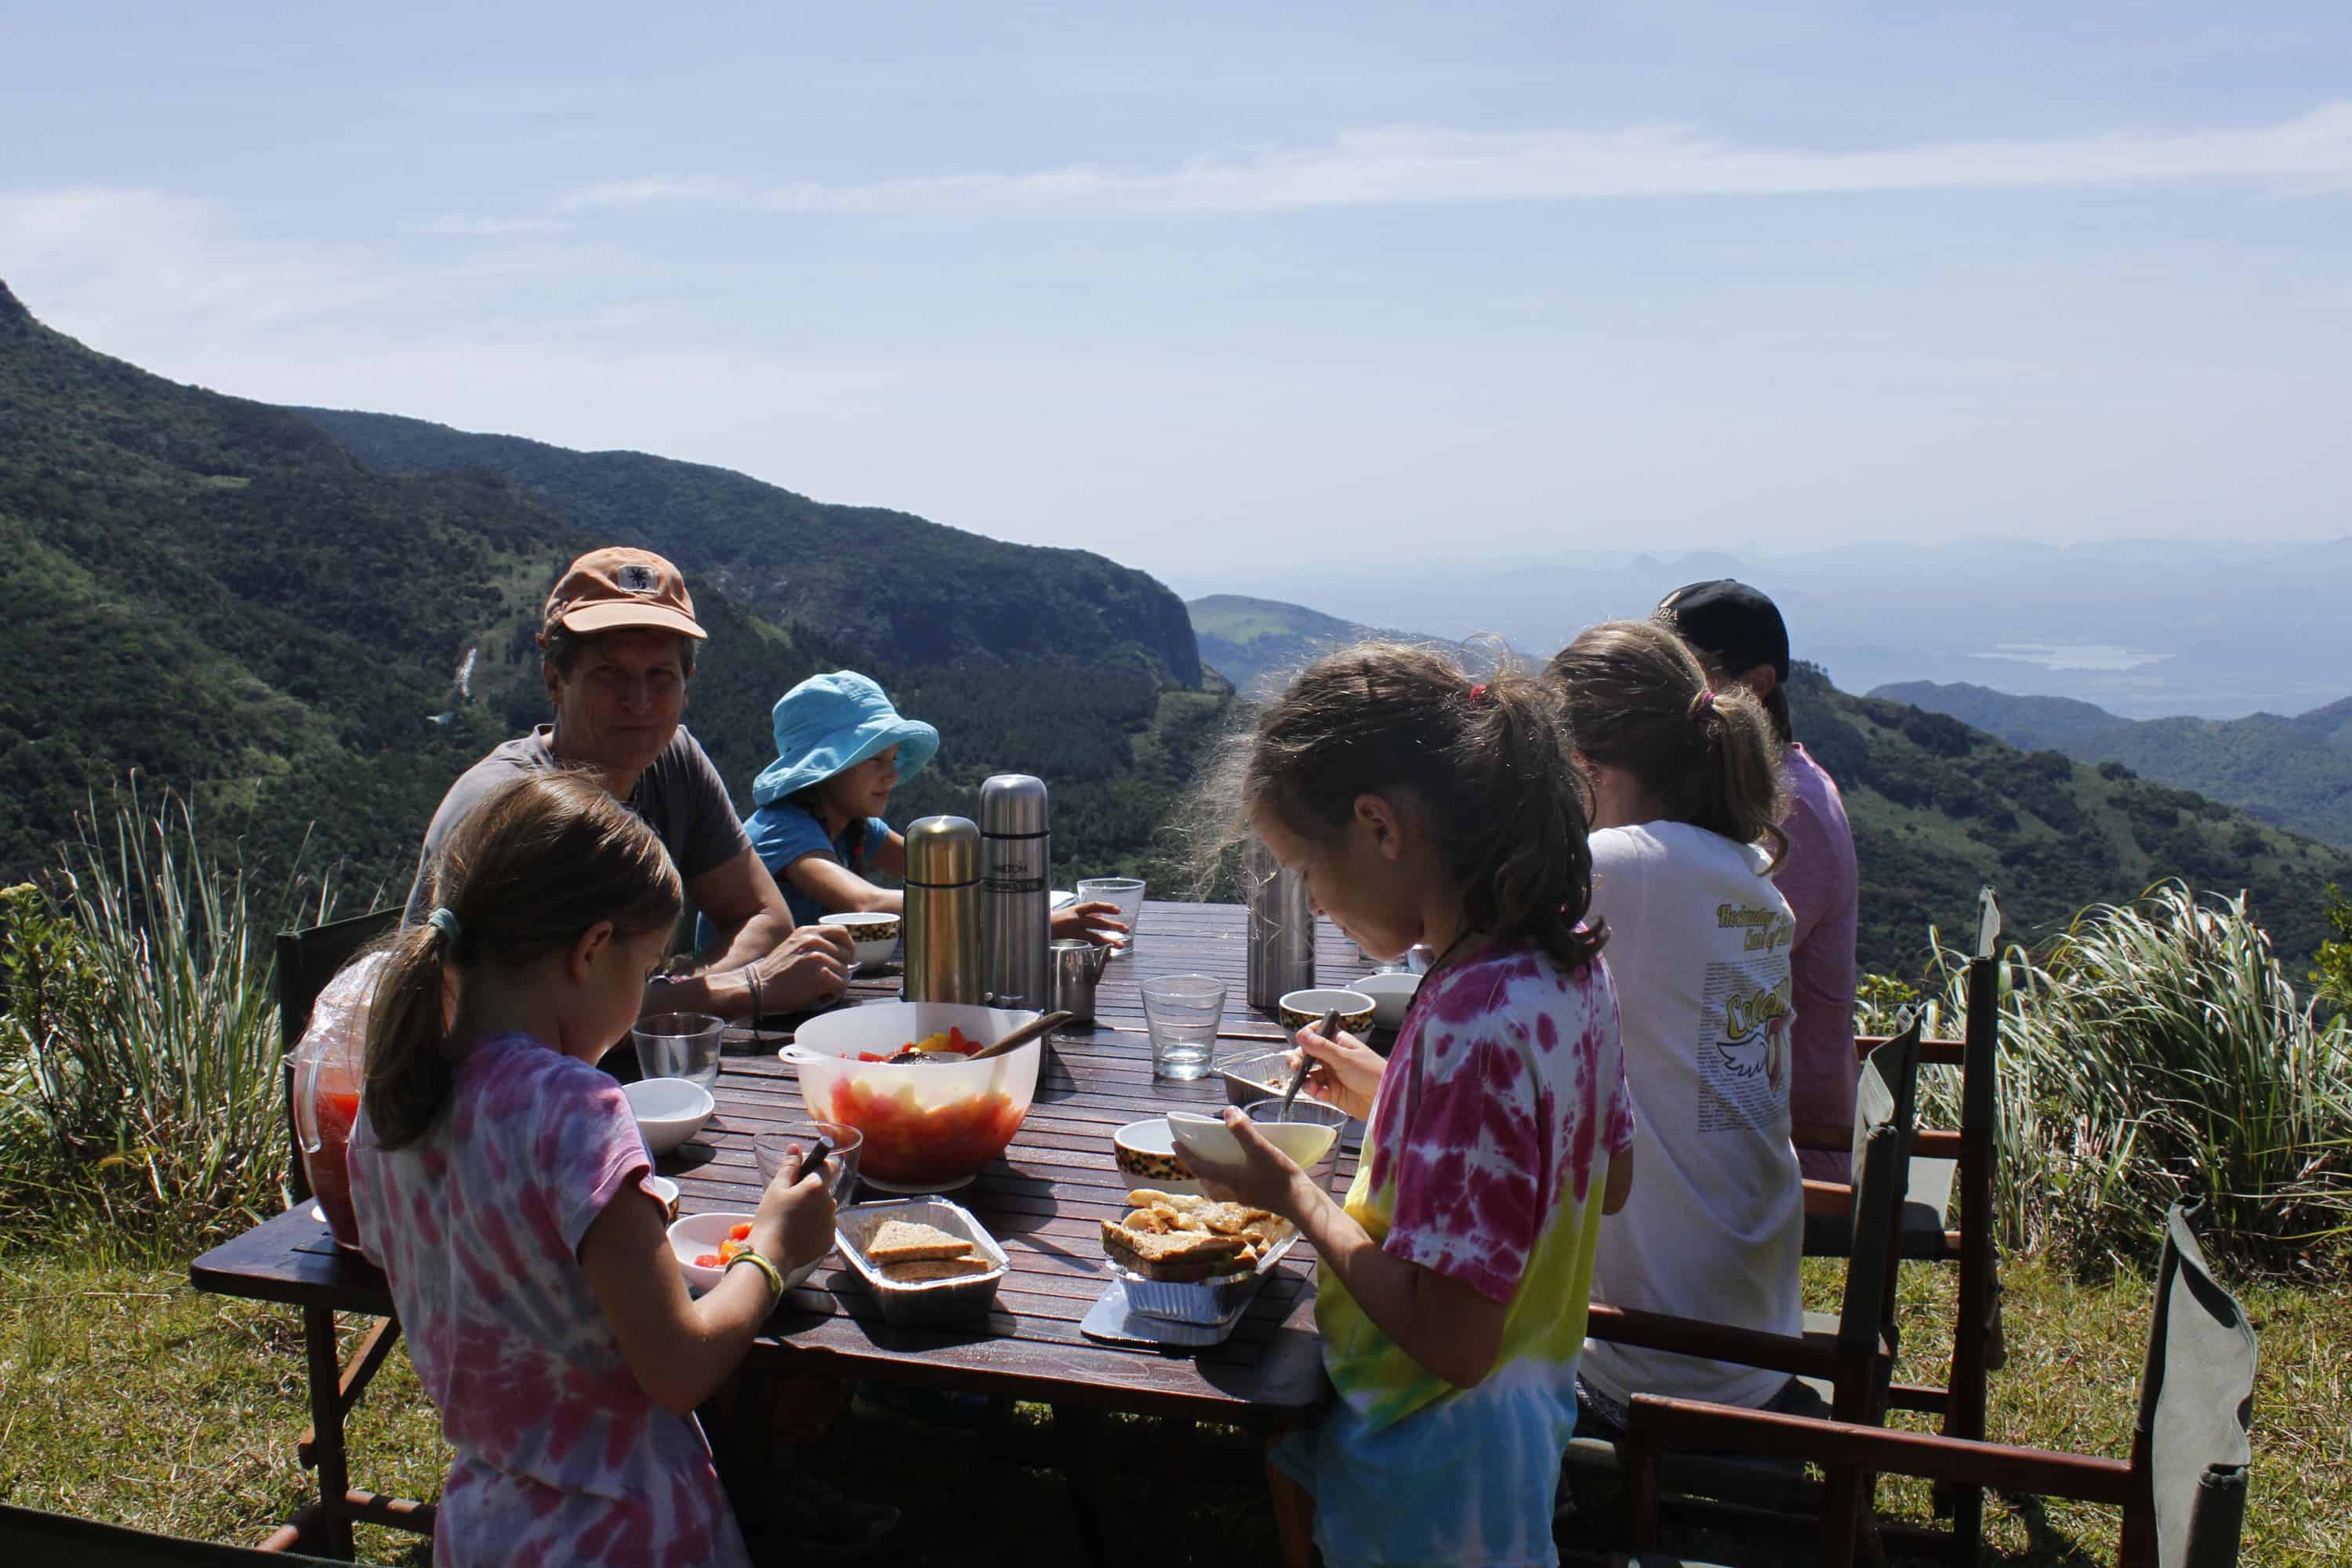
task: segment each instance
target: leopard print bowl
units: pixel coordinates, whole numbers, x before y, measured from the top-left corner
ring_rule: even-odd
[[[891,962],[902,933],[901,916],[886,912],[845,912],[823,915],[818,923],[843,928],[849,932],[855,945],[856,957],[860,967],[869,970]]]
[[[1118,1129],[1113,1136],[1116,1163],[1120,1172],[1134,1186],[1170,1191],[1198,1191],[1191,1173],[1175,1152],[1169,1126],[1164,1117],[1133,1122]]]

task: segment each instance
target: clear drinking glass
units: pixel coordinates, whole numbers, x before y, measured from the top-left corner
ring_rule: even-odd
[[[797,1145],[805,1153],[821,1136],[829,1147],[826,1184],[837,1205],[846,1205],[856,1187],[864,1134],[857,1129],[845,1124],[818,1121],[808,1126],[757,1133],[753,1139],[755,1157],[763,1181],[772,1182],[788,1150]]]
[[[709,1090],[719,1075],[724,1020],[713,1016],[695,1014],[655,1015],[640,1018],[631,1032],[643,1078],[683,1078]]]
[[[1150,978],[1140,983],[1155,1077],[1175,1079],[1199,1079],[1214,1069],[1217,1037],[1228,989],[1225,983],[1205,975],[1187,974]]]
[[[1113,942],[1113,957],[1125,957],[1131,953],[1146,889],[1144,880],[1129,878],[1102,878],[1079,880],[1076,888],[1076,901],[1080,903],[1099,902],[1112,904],[1118,907],[1117,919],[1128,928],[1127,936]]]

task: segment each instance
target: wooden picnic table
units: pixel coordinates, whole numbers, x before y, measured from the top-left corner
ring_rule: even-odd
[[[1309,1249],[1278,1264],[1228,1341],[1197,1352],[1143,1351],[1101,1343],[1081,1335],[1078,1323],[1109,1282],[1097,1222],[1119,1216],[1129,1183],[1113,1163],[1112,1131],[1171,1108],[1222,1106],[1227,1091],[1221,1078],[1179,1082],[1153,1079],[1139,989],[1142,977],[1199,972],[1230,984],[1220,1056],[1276,1047],[1286,1036],[1271,1017],[1246,1005],[1245,913],[1237,906],[1146,903],[1133,951],[1105,966],[1094,1024],[1050,1037],[1034,1101],[1011,1147],[970,1186],[946,1195],[968,1208],[1004,1247],[1012,1263],[989,1316],[962,1326],[914,1329],[886,1325],[874,1298],[836,1258],[783,1300],[746,1358],[748,1378],[777,1373],[909,1383],[1049,1403],[1075,1434],[1092,1412],[1118,1410],[1278,1431],[1308,1412],[1323,1392]],[[405,1506],[349,1489],[340,1435],[343,1413],[332,1329],[333,1311],[390,1315],[392,1300],[382,1273],[338,1247],[305,1203],[196,1258],[190,1278],[197,1289],[302,1307],[321,1490],[328,1514],[399,1523],[381,1514]],[[679,1183],[681,1213],[752,1209],[761,1188],[751,1145],[758,1131],[809,1125],[794,1073],[775,1054],[791,1037],[789,1019],[729,1029],[711,1123],[656,1170]],[[1318,943],[1318,980],[1339,984],[1368,970],[1355,948],[1325,923]],[[898,997],[897,969],[855,979],[847,1005]],[[1353,1149],[1342,1148],[1334,1183],[1352,1174]],[[1075,1444],[1064,1449],[1074,1465],[1086,1457]]]

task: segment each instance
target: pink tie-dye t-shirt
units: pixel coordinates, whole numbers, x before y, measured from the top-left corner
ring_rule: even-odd
[[[1497,1368],[1525,1358],[1545,1363],[1572,1406],[1572,1366],[1580,1349],[1600,1196],[1591,1184],[1633,1142],[1634,1116],[1620,1049],[1616,995],[1603,961],[1566,974],[1540,952],[1517,948],[1481,955],[1433,973],[1416,996],[1381,1079],[1360,1165],[1344,1206],[1389,1254],[1464,1283],[1508,1310]],[[1318,1323],[1326,1341],[1326,1363],[1338,1391],[1376,1426],[1396,1422],[1439,1400],[1476,1402],[1497,1392],[1503,1379],[1464,1392],[1421,1367],[1374,1325],[1327,1267],[1319,1282]]]
[[[748,1564],[750,1559],[697,1423],[661,1409],[636,1383],[577,1259],[586,1230],[610,1201],[656,1201],[644,1183],[651,1165],[624,1096],[612,1078],[525,1035],[478,1041],[460,1061],[451,1106],[423,1139],[394,1152],[377,1147],[363,1113],[351,1143],[351,1184],[364,1252],[386,1271],[415,1371],[442,1415],[443,1434],[458,1456],[443,1489],[434,1544],[436,1565]]]

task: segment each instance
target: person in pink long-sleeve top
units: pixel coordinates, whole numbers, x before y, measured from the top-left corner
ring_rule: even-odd
[[[1724,579],[1688,584],[1665,596],[1653,617],[1676,633],[1698,654],[1715,679],[1744,685],[1763,701],[1783,751],[1779,765],[1790,804],[1782,826],[1790,847],[1773,879],[1794,915],[1791,1121],[1796,1126],[1852,1127],[1859,1073],[1853,1026],[1857,979],[1858,871],[1852,834],[1837,784],[1794,738],[1785,686],[1790,673],[1790,646],[1785,624],[1773,601],[1748,584]],[[1801,1149],[1799,1164],[1805,1178],[1843,1183],[1850,1179],[1850,1156],[1843,1150]]]

